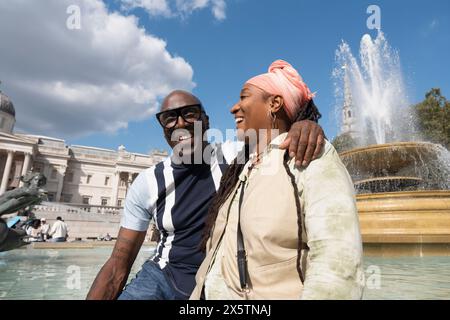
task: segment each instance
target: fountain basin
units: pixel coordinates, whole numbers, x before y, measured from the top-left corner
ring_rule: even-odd
[[[359,216],[360,226],[366,254],[384,255],[396,255],[400,254],[413,255],[450,255],[450,190],[428,190],[423,191],[393,192],[357,195],[357,205]]]
[[[382,192],[393,192],[397,190],[402,190],[410,188],[417,188],[423,181],[423,179],[415,177],[394,176],[392,177],[383,177],[367,179],[355,182],[354,184],[356,189],[360,192],[364,192],[365,191],[369,192],[373,190],[378,190]]]
[[[353,180],[358,193],[372,193],[402,191],[420,190],[449,189],[450,174],[448,166],[440,160],[444,148],[436,144],[425,142],[397,142],[391,143],[357,148],[341,153],[340,155],[343,162],[346,166]]]

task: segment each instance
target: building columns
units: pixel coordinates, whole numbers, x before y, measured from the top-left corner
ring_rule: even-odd
[[[60,202],[63,186],[66,169],[66,166],[57,167],[58,184],[56,196],[55,200],[56,202]]]
[[[14,151],[10,150],[7,150],[7,159],[0,187],[0,195],[2,195],[6,191],[10,174],[11,166],[12,168],[12,163],[14,155]]]
[[[128,192],[128,190],[132,183],[132,174],[131,172],[127,172],[127,178],[125,186],[126,190],[125,194],[129,193]]]
[[[119,185],[120,181],[120,173],[119,171],[115,171],[112,183],[113,190],[112,188],[112,206],[117,206],[118,194]]]
[[[31,153],[25,153],[23,167],[22,166],[21,176],[25,176],[29,169],[30,164],[31,160]],[[19,187],[21,187],[25,184],[21,181],[20,180]]]

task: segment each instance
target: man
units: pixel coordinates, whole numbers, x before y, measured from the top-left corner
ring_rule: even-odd
[[[127,194],[121,226],[113,252],[97,276],[88,294],[87,299],[188,299],[195,285],[195,275],[204,257],[204,253],[200,250],[199,246],[209,205],[219,187],[222,174],[236,156],[237,148],[229,142],[212,146],[205,142],[198,144],[197,137],[192,135],[197,124],[201,124],[202,135],[209,127],[209,119],[198,98],[187,92],[178,90],[169,94],[163,101],[160,112],[157,117],[163,129],[166,140],[174,151],[171,157],[144,171],[137,177]],[[321,127],[309,120],[294,124],[282,147],[289,150],[290,156],[296,156],[299,165],[306,165],[322,151],[324,136]],[[161,235],[154,257],[145,262],[135,279],[123,289],[132,266],[144,240],[151,219],[153,219]],[[191,164],[200,145],[202,152],[210,146],[211,152],[206,152],[200,164]]]
[[[46,219],[45,218],[41,218],[41,236],[43,241],[46,241],[48,239],[48,235],[50,227],[50,225],[46,223]]]
[[[52,226],[49,235],[52,236],[51,242],[65,242],[68,236],[68,228],[66,224],[59,215],[56,221]]]

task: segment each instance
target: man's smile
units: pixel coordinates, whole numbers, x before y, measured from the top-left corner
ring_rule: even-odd
[[[235,120],[236,124],[238,124],[244,121],[244,117],[236,117]]]

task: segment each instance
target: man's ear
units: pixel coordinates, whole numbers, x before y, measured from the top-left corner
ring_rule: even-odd
[[[271,102],[270,111],[275,114],[282,109],[283,105],[284,105],[284,101],[282,97],[278,95],[271,97]]]

